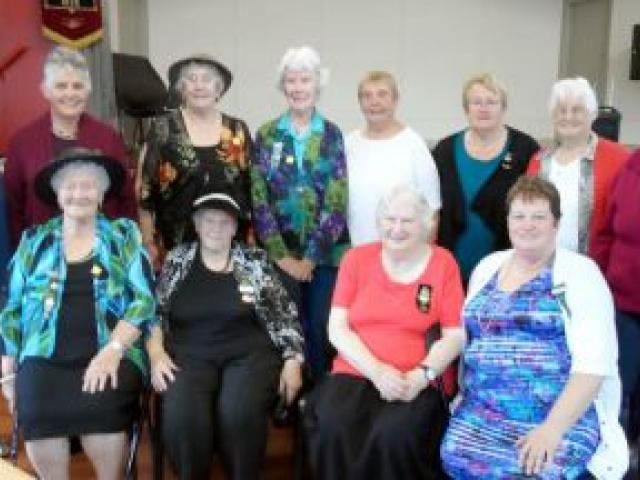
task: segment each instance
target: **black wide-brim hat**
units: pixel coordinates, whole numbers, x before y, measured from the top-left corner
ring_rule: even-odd
[[[57,195],[51,184],[51,180],[54,174],[66,166],[76,163],[91,163],[100,166],[104,168],[110,180],[109,185],[104,195],[104,199],[112,195],[119,193],[125,181],[127,172],[122,164],[114,159],[97,151],[93,151],[84,149],[70,149],[62,152],[62,154],[40,170],[34,180],[34,190],[39,199],[45,203],[56,207],[58,206]]]
[[[230,70],[223,64],[209,55],[203,54],[198,54],[196,55],[190,56],[174,62],[168,69],[168,76],[169,86],[171,90],[175,90],[175,87],[180,75],[182,68],[191,63],[207,65],[216,69],[224,82],[219,96],[222,96],[226,93],[232,82],[233,76]]]
[[[212,182],[202,187],[199,194],[195,199],[192,205],[192,212],[203,209],[212,209],[224,211],[235,217],[240,222],[246,219],[245,207],[234,192],[230,186],[222,182]]]

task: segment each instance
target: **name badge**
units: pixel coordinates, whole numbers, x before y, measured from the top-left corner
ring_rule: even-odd
[[[281,161],[283,149],[283,142],[275,142],[272,147],[271,160],[271,169],[277,169],[279,166]]]

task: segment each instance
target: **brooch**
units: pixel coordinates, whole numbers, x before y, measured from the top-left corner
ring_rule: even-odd
[[[504,170],[509,170],[513,168],[512,164],[513,160],[511,152],[507,152],[503,160],[501,165]]]
[[[416,305],[421,312],[426,313],[430,310],[431,298],[432,286],[424,284],[420,284],[417,291],[416,298]]]
[[[255,289],[251,283],[245,281],[239,284],[238,289],[241,295],[241,301],[245,303],[255,303]]]

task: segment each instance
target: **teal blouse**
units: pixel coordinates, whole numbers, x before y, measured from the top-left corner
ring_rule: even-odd
[[[52,357],[55,348],[58,317],[66,276],[66,263],[64,258],[62,240],[62,217],[58,216],[45,223],[26,230],[10,263],[7,304],[0,315],[0,334],[4,343],[5,355],[18,357],[19,363],[28,357]],[[152,269],[146,252],[142,244],[140,233],[135,223],[127,219],[110,220],[99,214],[96,221],[96,238],[92,271],[98,339],[100,349],[109,342],[112,328],[121,319],[146,333],[157,321],[155,314],[155,301],[152,288],[153,278]],[[125,354],[142,372],[146,373],[146,358],[140,338]]]

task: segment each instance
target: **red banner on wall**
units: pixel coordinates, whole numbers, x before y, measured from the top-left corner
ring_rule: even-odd
[[[103,33],[101,0],[42,0],[42,30],[44,35],[55,42],[77,49],[86,47],[102,38]]]

